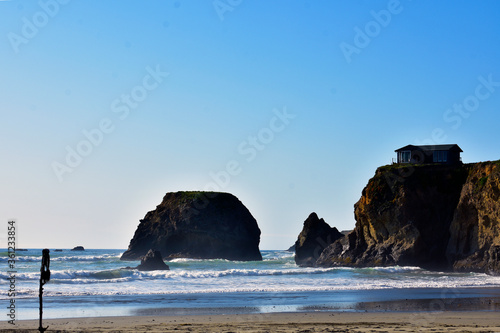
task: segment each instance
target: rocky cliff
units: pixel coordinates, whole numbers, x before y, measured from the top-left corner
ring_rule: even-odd
[[[395,165],[380,167],[364,189],[361,198],[355,205],[356,227],[348,236],[337,241],[324,250],[316,264],[320,266],[367,266],[412,265],[430,269],[499,272],[498,258],[500,253],[499,194],[499,162],[494,162],[481,163],[455,166],[427,165],[416,166],[410,165]]]
[[[468,178],[462,189],[460,199],[450,227],[450,238],[447,249],[448,260],[456,271],[467,271],[486,272],[492,274],[500,274],[500,161],[474,164],[468,168]]]
[[[312,212],[304,222],[303,229],[299,235],[294,247],[295,249],[295,261],[298,266],[314,266],[316,261],[319,257],[325,248],[338,239],[345,236],[335,228],[330,227],[323,219],[319,219],[316,213]]]
[[[228,193],[204,192],[177,192],[175,193],[167,193],[156,210],[148,212],[140,222],[127,250],[122,256],[121,260],[137,260],[146,254],[150,248],[159,250],[166,260],[176,258],[222,259],[248,261],[253,260],[263,260],[259,250],[260,230],[256,221],[245,206],[234,196]]]

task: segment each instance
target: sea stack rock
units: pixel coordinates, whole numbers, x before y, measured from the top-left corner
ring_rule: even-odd
[[[378,168],[374,176],[363,190],[361,198],[354,206],[356,223],[355,229],[344,238],[334,243],[324,250],[317,262],[319,266],[329,267],[334,266],[354,266],[358,267],[399,265],[404,266],[417,266],[428,269],[445,270],[450,268],[446,256],[446,251],[450,234],[450,227],[468,172],[462,165],[453,166],[441,165],[414,165],[396,164]]]
[[[141,271],[164,270],[169,270],[169,266],[165,264],[162,258],[160,251],[150,249],[146,255],[141,259],[141,263],[135,268]]]
[[[122,255],[121,260],[136,260],[142,257],[152,248],[157,249],[166,260],[177,258],[222,259],[244,261],[263,260],[259,250],[260,234],[261,233],[256,221],[245,206],[233,194],[214,192],[177,192],[175,193],[167,193],[156,210],[148,212],[141,221],[131,241],[127,251]]]
[[[303,230],[301,231],[295,244],[295,261],[298,266],[314,266],[317,259],[318,259],[325,248],[338,239],[344,236],[335,228],[331,228],[323,219],[319,219],[316,213],[312,212],[304,222]]]
[[[71,251],[85,251],[84,247],[82,246],[78,246],[74,247]]]

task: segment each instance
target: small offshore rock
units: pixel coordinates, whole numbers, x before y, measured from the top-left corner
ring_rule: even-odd
[[[141,259],[141,263],[135,268],[141,271],[164,270],[169,270],[169,266],[165,264],[161,255],[160,251],[150,249],[146,255]]]

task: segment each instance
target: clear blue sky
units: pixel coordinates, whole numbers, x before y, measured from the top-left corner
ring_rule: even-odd
[[[178,0],[148,1],[29,1],[0,1],[0,55],[1,137],[0,240],[5,248],[7,221],[16,218],[18,247],[66,248],[81,245],[90,248],[126,248],[141,218],[160,203],[166,191],[217,189],[237,195],[257,220],[262,231],[261,249],[283,249],[293,244],[307,216],[313,211],[340,230],[354,228],[353,206],[378,166],[390,163],[396,149],[408,144],[429,143],[456,143],[462,146],[464,163],[500,159],[500,3],[496,1],[261,1],[237,0],[197,1]]]

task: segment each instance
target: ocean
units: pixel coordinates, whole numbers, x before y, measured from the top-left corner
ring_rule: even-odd
[[[50,252],[51,279],[44,287],[43,299],[44,309],[44,318],[60,318],[106,316],[203,314],[222,313],[256,313],[335,310],[342,311],[364,311],[370,302],[392,301],[413,299],[430,300],[423,305],[433,312],[439,305],[435,300],[483,297],[500,297],[500,277],[477,273],[432,272],[415,267],[343,268],[303,268],[295,265],[293,253],[285,251],[262,251],[263,262],[241,262],[222,260],[177,259],[169,262],[170,270],[143,272],[120,269],[127,266],[136,267],[139,261],[119,261],[124,250],[97,249],[97,250]],[[16,320],[38,319],[41,248],[16,252],[15,274],[8,273],[8,251],[0,252],[0,301],[4,310],[14,298],[16,309]],[[12,275],[15,277],[15,296],[8,292],[12,286]]]

